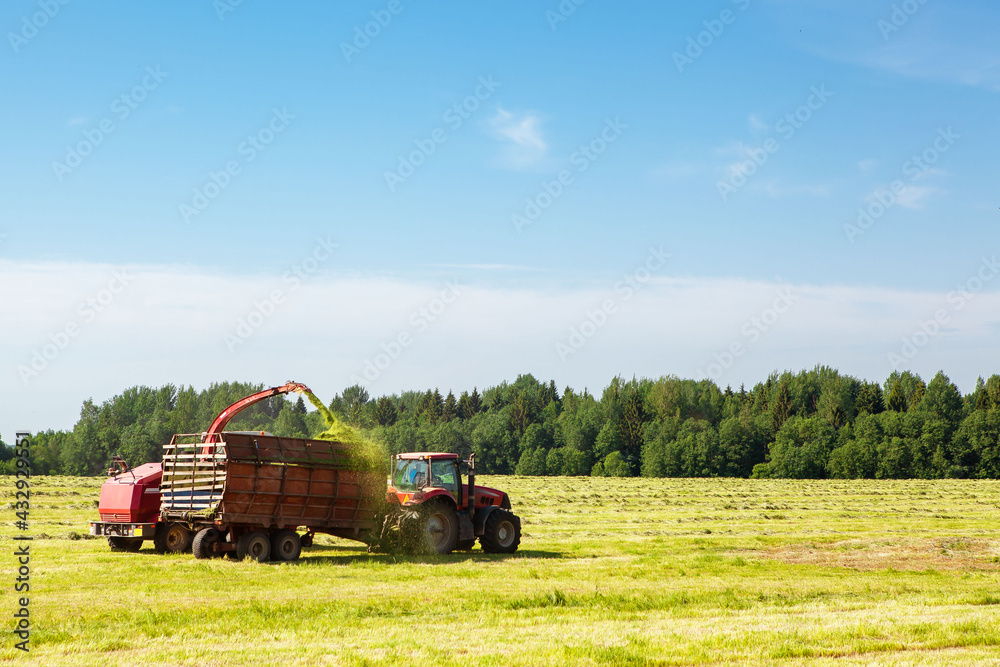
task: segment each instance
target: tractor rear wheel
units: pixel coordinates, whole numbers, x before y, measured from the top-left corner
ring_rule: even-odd
[[[156,533],[154,539],[154,544],[155,548],[158,553],[166,553],[185,552],[190,550],[192,546],[192,534],[183,524],[177,523],[172,523],[167,525],[163,524],[157,527]]]
[[[260,531],[253,531],[243,535],[238,539],[236,547],[237,559],[241,560],[249,558],[259,562],[264,562],[269,559],[271,550],[270,540],[266,534]]]
[[[121,552],[138,552],[142,546],[143,538],[128,537],[108,536],[108,542],[112,551]]]
[[[485,522],[484,533],[479,539],[483,550],[488,553],[514,553],[519,546],[521,535],[520,519],[507,509],[497,509],[490,513]]]
[[[222,554],[213,550],[214,545],[220,541],[222,537],[220,531],[212,526],[201,530],[195,535],[192,544],[192,550],[196,559],[204,559],[220,557]]]
[[[299,558],[301,550],[301,541],[299,536],[294,530],[284,529],[276,532],[271,538],[271,553],[275,560],[286,561],[293,561]]]

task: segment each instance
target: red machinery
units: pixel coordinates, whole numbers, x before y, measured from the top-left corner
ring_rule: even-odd
[[[193,550],[197,558],[211,558],[226,554],[240,558],[296,560],[302,546],[310,546],[315,532],[362,541],[377,549],[399,547],[409,551],[441,553],[472,549],[478,537],[484,552],[513,554],[521,543],[520,519],[512,513],[509,497],[503,491],[475,485],[475,456],[469,456],[467,485],[462,482],[457,453],[411,453],[394,455],[388,481],[369,467],[355,467],[351,445],[332,441],[277,437],[267,434],[223,432],[224,428],[240,410],[275,395],[310,391],[305,385],[291,382],[243,398],[222,411],[203,434],[175,435],[164,448],[164,463],[148,463],[131,470],[119,456],[100,493],[100,521],[91,522],[91,534],[106,536],[113,551],[138,551],[144,540],[152,539],[157,552]],[[380,507],[383,489],[387,505]]]
[[[454,550],[470,550],[478,537],[483,551],[493,553],[512,553],[517,550],[521,536],[520,520],[512,511],[508,495],[501,490],[475,485],[475,454],[464,462],[469,469],[467,486],[462,484],[458,455],[451,453],[406,453],[393,456],[391,474],[387,491],[387,501],[398,508],[397,528],[405,549],[446,554]]]
[[[90,522],[90,534],[107,536],[111,549],[117,551],[139,551],[144,540],[152,539],[157,552],[184,551],[190,548],[192,539],[190,532],[181,524],[166,524],[160,521],[160,488],[162,476],[162,463],[147,463],[131,469],[120,456],[113,459],[115,466],[107,472],[111,478],[102,485],[99,504],[100,521]],[[302,383],[289,382],[284,385],[264,390],[243,398],[229,406],[218,415],[201,438],[204,443],[217,442],[224,428],[238,412],[254,404],[272,397],[293,392],[312,392]]]

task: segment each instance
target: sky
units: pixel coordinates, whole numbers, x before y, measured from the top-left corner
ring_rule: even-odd
[[[1000,6],[984,0],[721,0],[691,4],[557,0],[508,4],[410,1],[270,3],[233,0],[136,3],[8,0],[0,9],[0,76],[5,94],[0,110],[0,313],[0,437],[13,442],[14,431],[72,428],[84,399],[101,402],[134,385],[304,381],[324,400],[358,382],[375,395],[436,387],[457,392],[514,380],[521,373],[598,393],[614,376],[708,378],[723,386],[752,385],[774,372],[828,365],[865,380],[882,381],[894,370],[912,370],[928,380],[941,369],[965,392],[999,369],[1000,297],[998,170],[1000,69]]]

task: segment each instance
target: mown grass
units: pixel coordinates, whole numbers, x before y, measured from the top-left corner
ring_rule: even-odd
[[[444,664],[510,665],[879,664],[987,664],[1000,662],[1000,483],[987,481],[860,481],[656,480],[589,478],[485,478],[484,483],[508,490],[525,529],[520,552],[510,557],[473,553],[421,558],[368,555],[363,545],[324,537],[294,565],[196,560],[189,555],[157,556],[149,546],[138,554],[111,553],[104,541],[81,538],[94,516],[100,479],[38,477],[32,480],[32,652],[27,656],[15,650],[8,634],[0,659],[42,665]],[[0,507],[5,507],[0,563],[3,609],[14,610],[13,479],[0,477]]]

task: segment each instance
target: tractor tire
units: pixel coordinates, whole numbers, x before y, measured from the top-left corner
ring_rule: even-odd
[[[443,502],[429,502],[428,504],[408,511],[400,518],[400,530],[404,549],[410,553],[447,555],[456,548],[459,530],[457,514],[451,506]]]
[[[259,531],[253,531],[242,535],[237,541],[236,548],[237,560],[243,560],[247,558],[260,562],[265,562],[270,559],[271,547],[271,543],[266,533]]]
[[[158,553],[174,553],[190,551],[192,546],[192,533],[182,524],[176,523],[158,525],[154,539],[154,547]]]
[[[464,540],[460,541],[456,544],[455,551],[470,551],[474,548],[476,541],[475,537],[470,540]]]
[[[196,559],[205,559],[221,557],[222,554],[213,550],[213,546],[222,539],[220,531],[212,526],[201,530],[194,536],[192,544],[192,551]]]
[[[298,534],[294,530],[284,529],[278,531],[271,536],[271,554],[274,559],[280,561],[294,561],[299,558],[301,551],[301,540]]]
[[[108,542],[111,550],[115,552],[127,552],[132,553],[137,552],[141,549],[143,538],[128,537],[108,536]]]
[[[432,554],[445,555],[450,554],[457,546],[459,531],[458,517],[455,509],[445,502],[436,502],[428,505],[421,513],[423,517],[423,540],[425,551]]]
[[[484,552],[491,553],[503,553],[507,554],[516,552],[521,538],[521,528],[519,518],[510,511],[502,509],[497,509],[490,513],[485,522],[484,533],[479,539]]]

